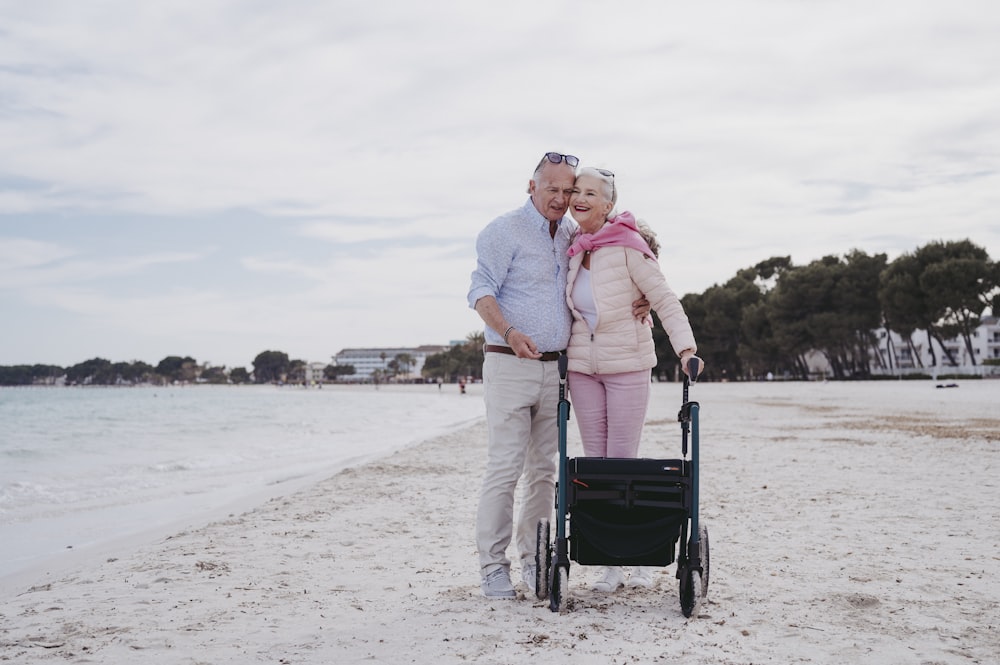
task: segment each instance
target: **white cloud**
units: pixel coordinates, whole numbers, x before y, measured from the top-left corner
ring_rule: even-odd
[[[42,266],[66,258],[75,254],[73,250],[52,243],[24,238],[0,237],[0,270],[6,272],[28,267]]]
[[[61,260],[76,255],[75,251],[29,240],[16,240],[8,242],[0,242],[0,289],[21,289],[44,285],[78,284],[84,282],[111,277],[127,277],[141,273],[148,268],[156,265],[193,262],[203,257],[197,253],[169,252],[138,256],[92,258],[88,259]],[[9,252],[18,252],[8,261],[7,256]]]

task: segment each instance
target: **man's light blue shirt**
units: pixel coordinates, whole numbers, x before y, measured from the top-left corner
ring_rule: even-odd
[[[550,237],[550,222],[539,213],[529,198],[525,205],[495,219],[482,230],[477,239],[477,268],[472,272],[468,303],[474,310],[476,301],[485,296],[493,296],[508,322],[535,342],[539,352],[561,351],[566,348],[570,337],[571,317],[566,300],[566,286],[569,260],[567,252],[576,229],[576,224],[566,217],[559,221],[555,237]],[[485,326],[485,339],[488,344],[505,344],[502,333]]]

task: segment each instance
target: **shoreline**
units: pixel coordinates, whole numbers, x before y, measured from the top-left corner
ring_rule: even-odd
[[[245,512],[158,539],[6,597],[0,620],[0,654],[22,664],[58,661],[198,663],[311,662],[558,663],[661,662],[679,659],[687,663],[803,662],[988,663],[1000,652],[1000,527],[989,518],[1000,513],[1000,419],[984,408],[996,403],[997,390],[897,390],[876,404],[870,392],[818,385],[812,390],[739,390],[707,384],[693,387],[691,398],[701,402],[702,512],[712,543],[711,588],[699,617],[685,620],[679,610],[673,566],[656,571],[654,590],[632,589],[610,595],[589,591],[594,569],[572,564],[567,611],[555,614],[520,586],[517,601],[488,601],[481,598],[472,529],[486,441],[483,420],[346,471]],[[680,389],[675,383],[655,392],[641,454],[655,458],[680,447],[676,411]],[[570,423],[571,453],[576,442],[575,423]]]
[[[0,598],[24,588],[26,580],[37,579],[36,586],[76,569],[89,567],[114,554],[138,548],[151,542],[157,542],[177,532],[203,528],[209,524],[255,510],[269,502],[291,496],[347,470],[370,464],[386,456],[422,444],[425,440],[400,445],[398,449],[389,452],[363,453],[330,464],[321,470],[284,477],[249,490],[231,490],[226,497],[210,507],[200,505],[172,518],[157,520],[152,524],[132,529],[124,533],[87,542],[67,545],[64,550],[41,555],[23,563],[12,564],[10,572],[0,573]],[[460,430],[469,427],[468,421],[453,423],[449,430]],[[200,494],[187,497],[193,504],[204,500]],[[26,525],[27,537],[41,525]],[[171,505],[177,505],[177,499],[167,499]],[[122,510],[129,510],[133,506],[123,506]],[[8,525],[7,531],[17,530]]]
[[[0,593],[22,573],[70,566],[93,551],[103,551],[117,543],[142,542],[176,527],[203,524],[234,511],[241,512],[351,467],[370,462],[394,450],[470,424],[479,413],[455,388],[450,394],[434,387],[408,385],[380,391],[355,387],[323,391],[258,387],[234,391],[200,387],[163,389],[36,391],[45,399],[5,402],[17,416],[19,404],[24,404],[21,413],[38,412],[33,420],[21,415],[0,453],[13,461],[0,472]],[[171,434],[170,414],[192,402],[199,407],[185,433]],[[62,416],[53,445],[41,441],[45,409],[57,409]],[[378,407],[349,409],[356,422],[340,425],[338,411],[346,399]],[[156,414],[132,429],[125,408]],[[258,422],[265,418],[272,437],[246,425],[250,409]],[[212,395],[233,395],[235,401],[205,401]],[[61,449],[74,456],[79,466],[64,463]],[[142,402],[117,401],[119,396],[144,396]],[[127,454],[119,455],[109,443],[116,440]],[[77,428],[73,415],[88,419]],[[39,501],[34,504],[25,502],[32,492]],[[37,470],[31,453],[39,449]],[[201,430],[218,434],[191,434]],[[117,469],[117,476],[102,469]],[[230,427],[226,420],[240,421]]]

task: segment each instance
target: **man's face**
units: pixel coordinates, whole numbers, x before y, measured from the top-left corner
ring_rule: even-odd
[[[569,199],[574,187],[575,179],[575,170],[565,163],[555,164],[547,162],[543,167],[537,179],[529,181],[529,192],[533,203],[537,210],[547,219],[551,221],[558,221],[564,216],[568,209]]]

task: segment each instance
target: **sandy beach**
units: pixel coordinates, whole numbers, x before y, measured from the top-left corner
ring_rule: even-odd
[[[129,544],[71,569],[26,575],[4,593],[0,619],[0,661],[16,663],[529,663],[838,663],[1000,663],[1000,382],[970,382],[940,390],[931,382],[828,384],[708,384],[695,386],[691,397],[701,403],[702,517],[709,530],[712,550],[710,595],[695,618],[681,616],[673,565],[657,572],[655,588],[602,594],[589,590],[595,569],[573,565],[565,611],[556,613],[522,589],[516,601],[487,601],[480,594],[472,525],[487,440],[483,423],[433,439],[244,512],[147,542]],[[649,457],[678,456],[680,386],[657,384],[641,453]],[[578,454],[575,423],[569,423],[571,454]]]

